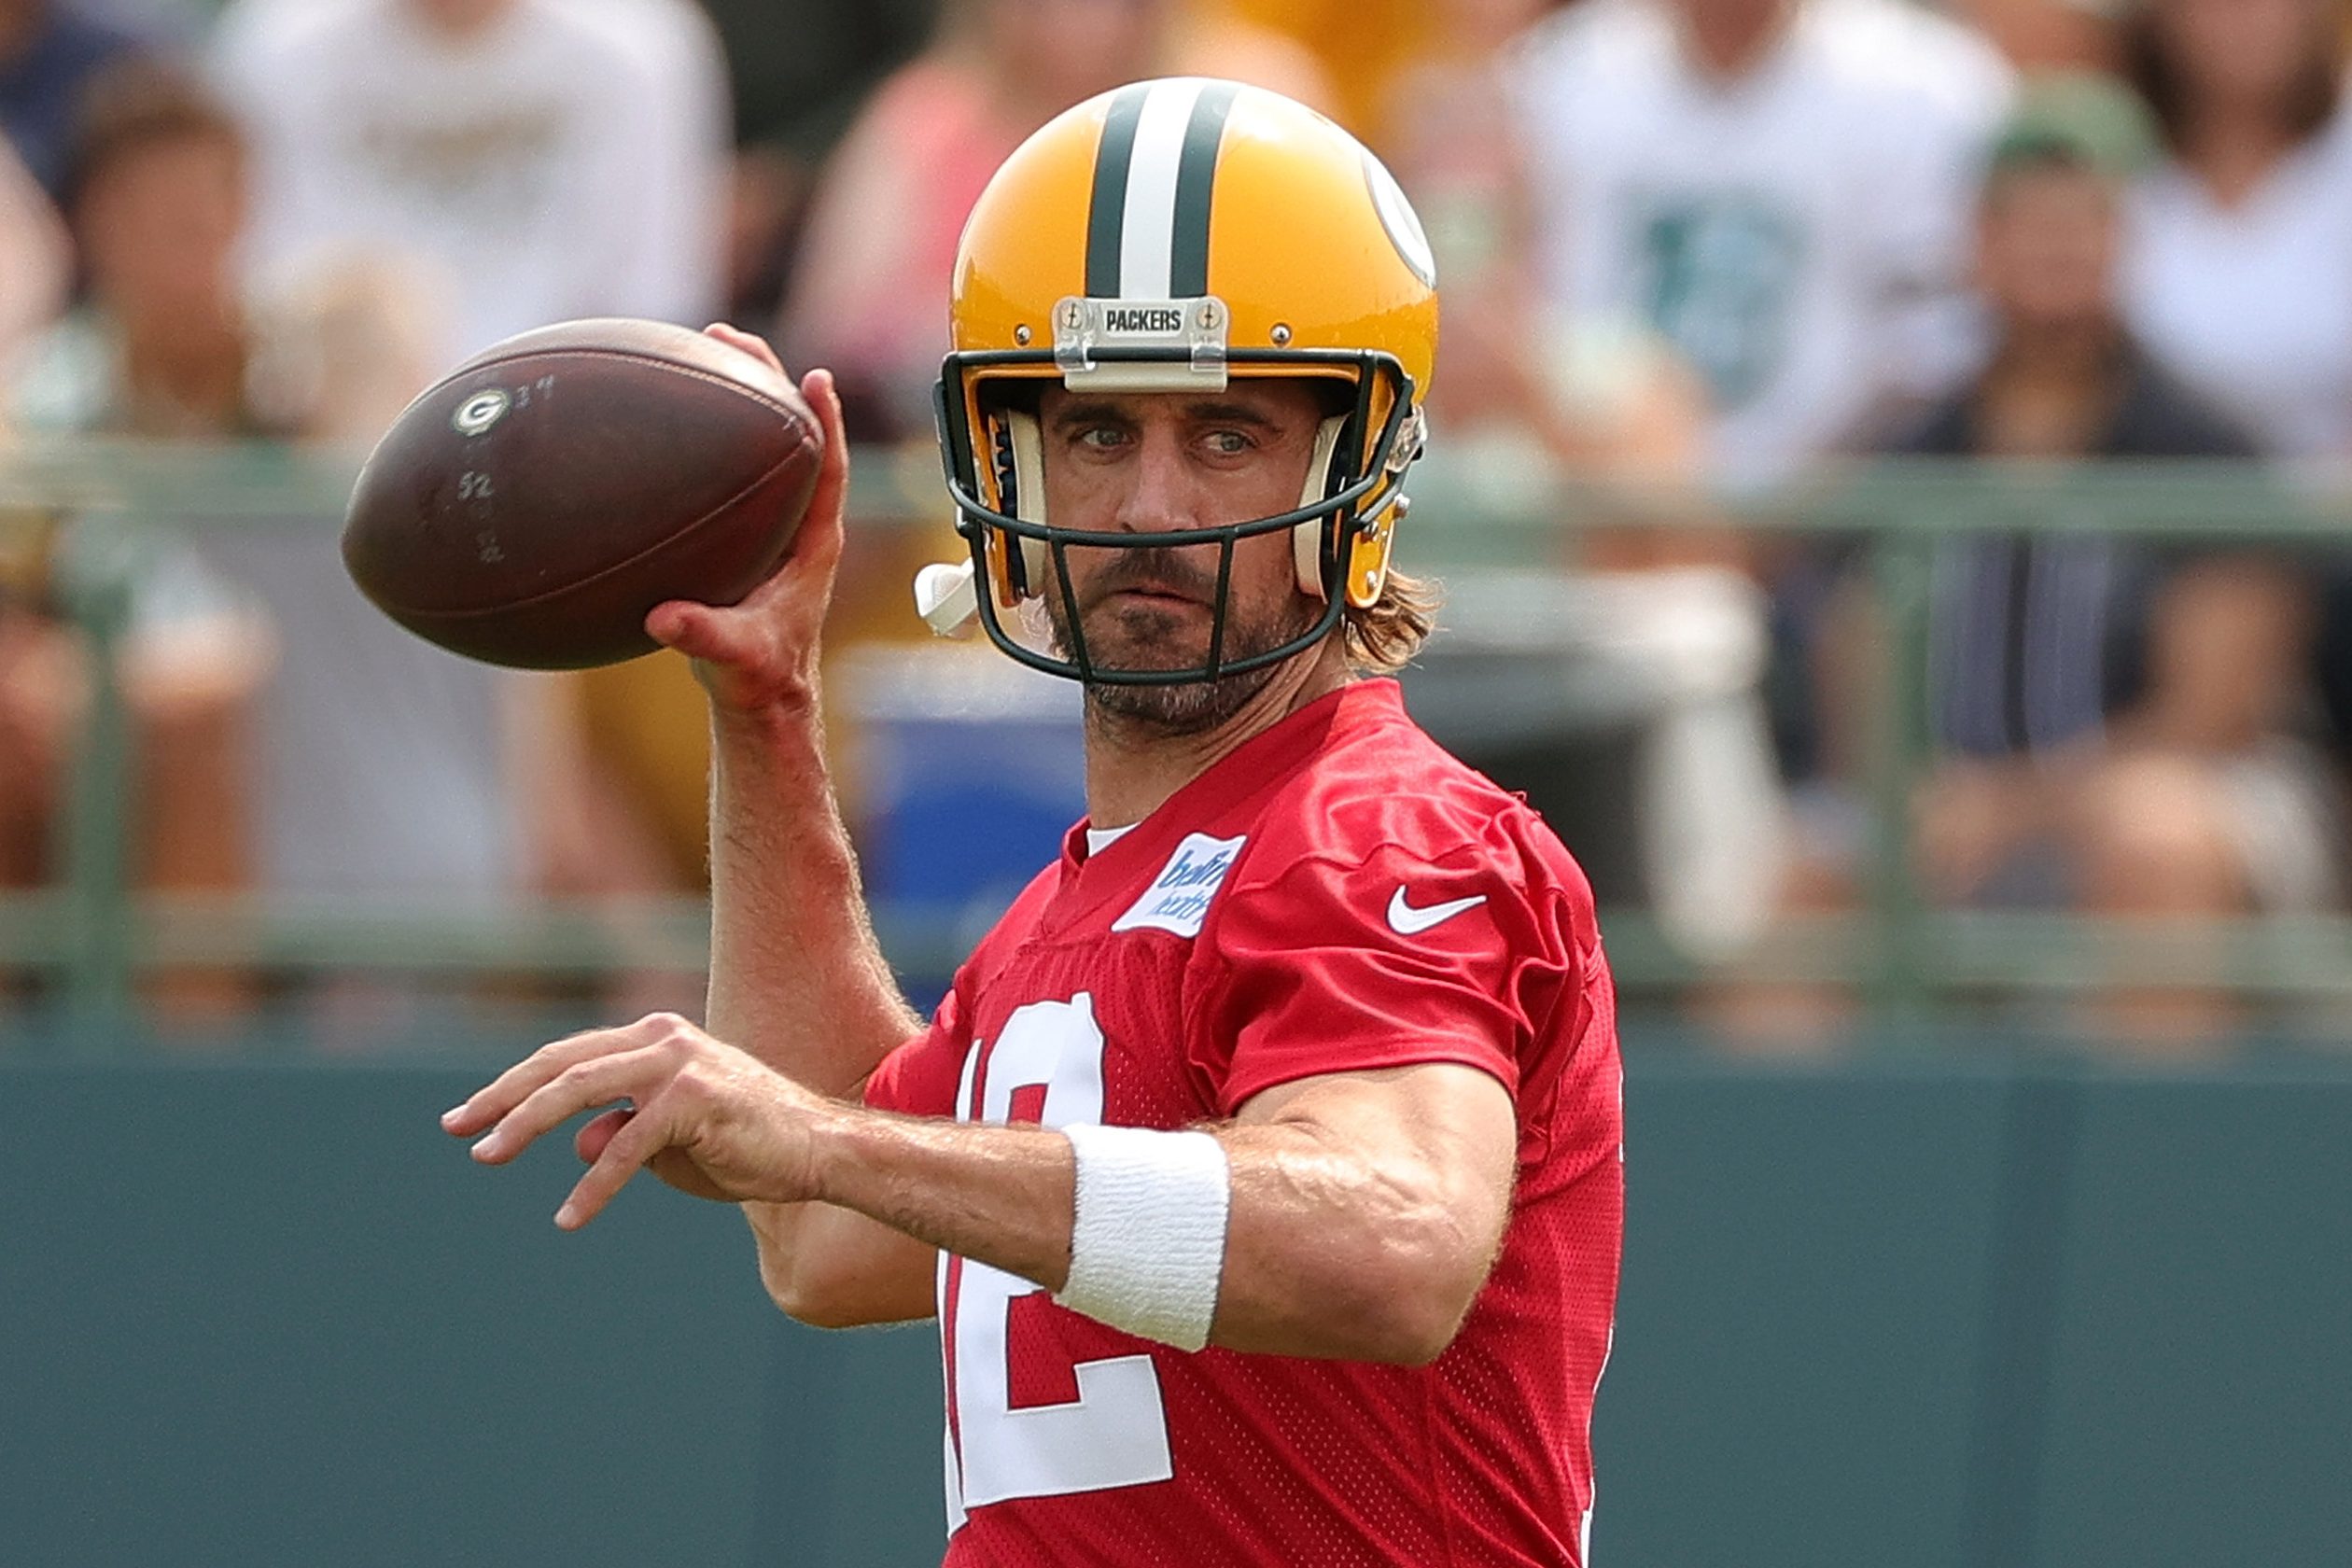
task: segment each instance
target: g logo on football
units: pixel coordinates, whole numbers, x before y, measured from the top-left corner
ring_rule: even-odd
[[[512,406],[512,398],[504,390],[493,389],[478,393],[467,399],[454,413],[452,424],[459,433],[470,437],[483,434],[504,417]]]

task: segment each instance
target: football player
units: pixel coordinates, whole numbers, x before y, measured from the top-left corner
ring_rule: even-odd
[[[927,572],[917,598],[942,629],[972,617],[1015,660],[1085,682],[1088,816],[965,963],[928,1026],[908,1013],[872,935],[821,750],[817,634],[841,546],[847,448],[826,373],[804,380],[831,440],[818,494],[788,566],[741,607],[661,606],[650,629],[698,661],[715,714],[714,924],[708,1031],[665,1015],[545,1046],[444,1119],[497,1164],[580,1110],[613,1104],[577,1135],[588,1169],[556,1220],[584,1225],[640,1166],[687,1192],[744,1205],[772,1295],[800,1320],[838,1326],[938,1317],[945,1373],[950,1564],[1581,1564],[1592,1495],[1589,1416],[1611,1335],[1622,1208],[1620,1077],[1611,987],[1584,877],[1535,815],[1430,742],[1385,679],[1428,629],[1424,593],[1388,568],[1438,318],[1428,245],[1404,196],[1372,155],[1326,119],[1265,91],[1188,78],[1131,85],[1064,113],[1010,157],[970,217],[954,279],[941,429],[970,570]]]

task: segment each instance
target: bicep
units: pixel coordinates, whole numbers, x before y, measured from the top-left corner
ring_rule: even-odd
[[[1272,1086],[1239,1107],[1236,1127],[1294,1127],[1312,1136],[1318,1143],[1404,1182],[1421,1186],[1466,1233],[1498,1238],[1507,1214],[1518,1150],[1516,1111],[1510,1093],[1494,1075],[1463,1062],[1438,1061],[1375,1070],[1318,1075]]]
[[[1224,1133],[1234,1182],[1213,1341],[1228,1349],[1420,1365],[1436,1357],[1450,1343],[1493,1264],[1509,1211],[1516,1121],[1510,1097],[1498,1079],[1463,1063],[1438,1062],[1318,1076],[1281,1085],[1253,1097]]]

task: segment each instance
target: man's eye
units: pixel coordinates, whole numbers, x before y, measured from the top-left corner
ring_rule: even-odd
[[[1108,449],[1119,443],[1123,439],[1123,432],[1112,427],[1094,427],[1082,429],[1077,435],[1077,442],[1084,446],[1099,449]]]
[[[1224,430],[1211,433],[1207,439],[1211,450],[1221,455],[1237,455],[1248,450],[1251,444],[1248,437],[1241,432],[1230,430]]]

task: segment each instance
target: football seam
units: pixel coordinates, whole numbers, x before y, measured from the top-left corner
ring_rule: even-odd
[[[446,381],[528,358],[581,357],[616,360],[648,366],[746,395],[774,412],[787,415],[796,426],[805,424],[800,409],[750,383],[733,376],[646,353],[599,348],[544,348],[526,351],[470,364],[451,374]],[[756,365],[763,363],[749,355],[743,356]]]
[[[793,458],[812,445],[804,430],[799,449],[783,456],[747,485],[664,539],[618,562],[569,582],[524,598],[486,607],[447,609],[401,609],[400,614],[413,619],[449,622],[507,614],[522,610],[595,584],[682,540],[771,482]]]

